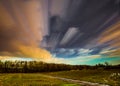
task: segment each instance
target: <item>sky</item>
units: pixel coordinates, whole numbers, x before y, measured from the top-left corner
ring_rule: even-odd
[[[76,65],[82,64],[93,65],[100,63],[108,62],[115,65],[120,63],[120,7],[120,0],[76,0],[21,0],[8,0],[10,1],[1,0],[0,3],[0,60],[9,60],[13,61],[18,60],[33,61],[33,60],[46,62],[49,63],[60,63]]]

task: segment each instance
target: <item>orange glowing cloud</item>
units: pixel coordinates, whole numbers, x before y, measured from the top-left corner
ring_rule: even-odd
[[[51,55],[47,50],[40,48],[35,47],[27,46],[20,45],[19,48],[20,53],[25,57],[29,57],[36,58],[46,59],[51,57]]]
[[[47,50],[40,48],[40,43],[43,37],[43,32],[47,25],[46,24],[44,25],[45,20],[46,16],[44,18],[43,11],[44,11],[42,7],[43,7],[41,2],[40,4],[40,1],[36,1],[32,0],[33,1],[27,2],[27,3],[20,0],[21,1],[15,1],[11,0],[13,1],[6,1],[8,2],[2,1],[0,3],[0,56],[15,57],[23,57],[40,58],[50,58],[51,56],[51,55]],[[37,9],[41,10],[39,11],[39,13]]]
[[[2,56],[13,57],[22,57],[27,58],[25,57],[32,58],[43,59],[47,59],[52,57],[52,56],[49,51],[46,50],[42,48],[36,47],[38,46],[34,46],[30,45],[32,46],[21,44],[23,43],[15,42],[15,40],[13,44],[15,45],[13,47],[17,50],[13,51],[4,51],[0,52],[1,57]]]
[[[104,43],[109,41],[113,41],[113,43],[116,39],[119,40],[119,41],[114,42],[118,44],[118,42],[120,42],[120,37],[119,39],[120,35],[120,22],[119,22],[114,25],[110,27],[105,31],[101,34],[99,41],[99,43]],[[115,44],[114,43],[114,45],[115,45]]]
[[[108,29],[101,34],[99,38],[98,43],[103,44],[107,42],[109,42],[109,47],[114,48],[116,48],[111,52],[105,53],[108,54],[110,56],[120,56],[120,22],[117,22],[117,23],[108,28]]]
[[[120,56],[120,49],[118,49],[114,51],[110,53],[109,52],[109,56]]]

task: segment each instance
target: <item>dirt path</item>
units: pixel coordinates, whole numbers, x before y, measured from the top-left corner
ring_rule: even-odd
[[[50,76],[44,75],[47,77],[59,79],[65,81],[72,82],[79,85],[90,86],[110,86],[108,85],[102,84],[89,82],[85,81],[83,81],[71,79],[59,77]]]

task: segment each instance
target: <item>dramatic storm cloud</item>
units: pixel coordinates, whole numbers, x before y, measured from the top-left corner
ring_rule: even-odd
[[[8,0],[10,1],[1,0],[0,3],[0,59],[3,60],[4,58],[14,60],[12,59],[27,60],[39,60],[47,62],[63,63],[72,64],[94,64],[107,61],[112,63],[113,60],[113,64],[119,63],[120,59],[120,11],[119,13],[120,7],[120,0],[101,0],[103,1],[97,0],[53,0]]]
[[[0,55],[7,56],[13,56],[26,57],[43,58],[47,58],[51,57],[51,55],[47,50],[40,48],[40,43],[44,35],[48,34],[48,30],[44,28],[48,28],[49,27],[45,24],[43,23],[47,23],[47,20],[49,20],[45,18],[46,16],[44,18],[45,13],[47,15],[46,9],[46,7],[41,7],[48,4],[43,1],[27,1],[29,2],[23,0],[19,1],[11,0],[13,1],[0,1]],[[42,9],[46,10],[46,11],[42,11],[41,9]],[[40,5],[43,4],[45,4],[44,5]]]

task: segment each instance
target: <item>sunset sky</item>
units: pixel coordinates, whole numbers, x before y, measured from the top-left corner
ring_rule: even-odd
[[[31,60],[42,61],[51,63],[57,63],[74,64],[72,65],[79,64],[85,64],[92,65],[100,63],[108,62],[111,64],[119,64],[120,62],[120,0],[0,0],[0,60],[20,60],[33,61]]]

